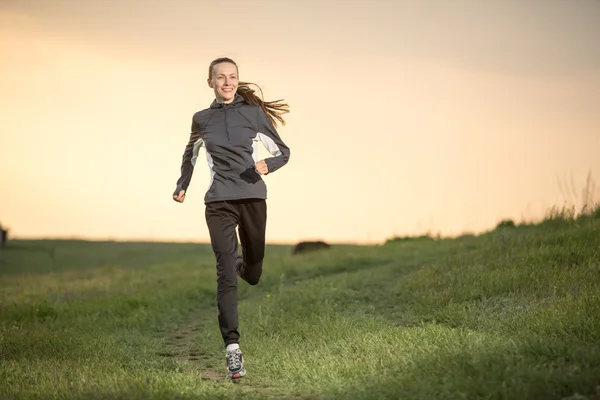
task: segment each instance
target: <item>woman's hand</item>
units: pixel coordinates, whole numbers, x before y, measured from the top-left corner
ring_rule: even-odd
[[[186,191],[182,190],[176,196],[174,193],[173,197],[174,201],[181,203],[183,203],[185,198],[185,192]]]
[[[256,162],[255,167],[256,171],[261,175],[265,175],[268,174],[268,167],[265,161],[263,160]]]

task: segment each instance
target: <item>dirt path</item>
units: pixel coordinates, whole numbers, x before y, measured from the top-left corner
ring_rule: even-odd
[[[157,332],[157,336],[165,339],[165,345],[158,355],[171,358],[184,365],[190,365],[198,372],[200,379],[225,384],[229,383],[225,375],[225,362],[224,353],[222,358],[203,350],[199,347],[197,338],[202,326],[206,325],[207,321],[217,321],[216,305],[213,309],[204,309],[189,316],[183,320],[173,329],[169,331]],[[278,393],[273,393],[272,388],[258,384],[247,377],[234,382],[239,389],[251,391],[265,398],[281,398]],[[287,394],[282,397],[291,400],[301,398]]]
[[[195,343],[196,332],[199,331],[201,326],[205,324],[208,318],[215,318],[208,309],[201,312],[194,314],[185,319],[173,330],[159,333],[160,336],[166,337],[164,350],[158,353],[158,356],[174,358],[178,363],[187,364],[198,362],[200,368],[200,378],[218,382],[225,382],[225,373],[224,368],[219,368],[215,365],[211,365],[214,361],[211,356],[198,347]]]

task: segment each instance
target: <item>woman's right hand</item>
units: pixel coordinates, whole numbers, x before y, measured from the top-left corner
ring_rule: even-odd
[[[174,194],[173,197],[174,201],[181,203],[183,203],[185,198],[185,190],[182,190],[178,193],[180,194]]]

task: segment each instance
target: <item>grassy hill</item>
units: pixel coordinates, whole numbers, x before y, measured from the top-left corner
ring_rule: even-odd
[[[336,246],[328,250],[293,257],[287,246],[269,246],[262,283],[253,288],[240,281],[241,345],[246,358],[248,375],[239,386],[224,381],[224,355],[216,320],[216,274],[210,246],[193,244],[107,243],[68,241],[13,241],[0,252],[0,398],[5,399],[251,399],[287,398],[294,399],[600,399],[600,212],[584,216],[553,215],[541,224],[512,227],[508,224],[487,234],[450,239],[397,239],[380,246]]]

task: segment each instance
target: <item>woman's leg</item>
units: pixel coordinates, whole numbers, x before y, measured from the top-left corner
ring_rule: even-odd
[[[265,251],[265,242],[267,211],[266,201],[262,199],[243,200],[239,205],[239,226],[240,240],[242,247],[243,256],[238,262],[237,267],[239,276],[251,285],[256,285],[259,281],[261,277],[263,268],[263,262]]]
[[[217,278],[217,298],[219,315],[218,320],[221,333],[225,346],[239,342],[237,299],[237,279],[236,272],[237,250],[237,238],[236,229],[239,219],[239,213],[236,205],[225,202],[215,202],[206,204],[205,215],[213,250],[216,258]]]

